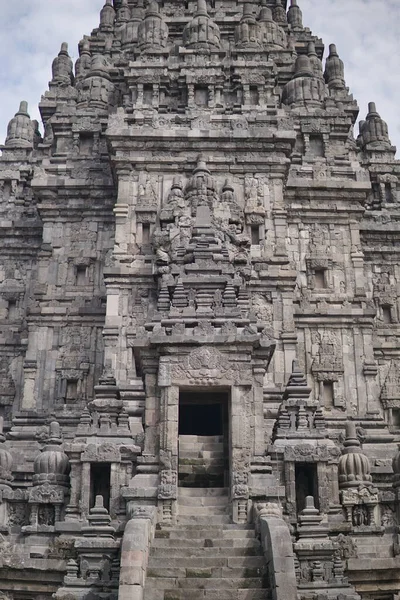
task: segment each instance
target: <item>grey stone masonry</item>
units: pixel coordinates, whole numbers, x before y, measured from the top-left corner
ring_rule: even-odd
[[[267,600],[396,600],[400,591],[400,167],[386,124],[373,101],[355,133],[359,109],[346,83],[346,69],[335,43],[327,46],[307,28],[300,0],[105,0],[96,28],[81,40],[75,66],[65,41],[49,69],[49,85],[39,104],[43,128],[30,118],[27,102],[16,100],[0,157],[0,600]]]

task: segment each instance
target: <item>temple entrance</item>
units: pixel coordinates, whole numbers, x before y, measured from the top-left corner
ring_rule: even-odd
[[[229,422],[228,418],[229,400],[229,393],[222,391],[217,392],[181,390],[179,400],[179,466],[178,481],[180,487],[186,487],[223,488],[228,486],[229,476]]]

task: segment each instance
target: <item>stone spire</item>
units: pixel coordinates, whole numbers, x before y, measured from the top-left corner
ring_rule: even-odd
[[[329,55],[326,61],[324,77],[329,89],[341,89],[345,88],[344,68],[344,64],[337,53],[337,49],[335,44],[331,44],[329,47]]]
[[[323,79],[323,72],[322,63],[318,56],[316,52],[315,45],[315,44],[312,40],[308,45],[308,57],[309,57],[313,72],[316,77]]]
[[[131,12],[128,4],[128,0],[122,0],[121,5],[117,12],[117,19],[119,23],[129,22],[131,16]]]
[[[273,10],[273,16],[275,21],[279,23],[286,23],[287,21],[287,17],[286,12],[283,6],[282,5],[282,0],[275,0],[275,6]]]
[[[302,13],[297,3],[297,0],[291,0],[291,4],[287,14],[287,20],[289,24],[290,24],[292,28],[303,28]]]
[[[28,105],[26,101],[22,101],[18,111],[8,124],[7,135],[5,143],[5,146],[11,148],[32,148],[34,139],[35,129],[33,122],[32,122],[28,113]]]
[[[168,27],[161,17],[158,3],[155,1],[151,1],[146,11],[145,17],[138,27],[138,44],[140,49],[145,52],[150,52],[154,50],[161,50],[166,47],[168,39]]]
[[[105,4],[102,9],[100,13],[100,30],[105,32],[112,31],[114,24],[116,14],[113,5],[113,0],[106,0]]]
[[[207,5],[206,0],[198,0],[196,13],[192,21],[186,25],[183,34],[183,45],[189,48],[205,50],[214,50],[220,48],[220,33],[219,28],[213,20],[209,16],[207,10]]]
[[[139,27],[142,22],[144,14],[143,8],[139,6],[135,6],[131,11],[130,20],[123,25],[121,33],[121,42],[123,50],[131,50],[135,45],[138,41],[138,33]]]
[[[104,55],[100,54],[95,54],[92,58],[90,71],[88,72],[80,90],[78,100],[81,103],[88,103],[101,109],[108,109],[112,101],[112,94],[114,87],[110,77],[108,64]]]
[[[287,83],[283,90],[282,97],[282,102],[293,107],[305,105],[315,106],[321,104],[324,100],[326,96],[325,84],[323,80],[316,78],[313,71],[309,57],[306,55],[300,55],[297,59],[295,65],[295,72],[291,81]]]
[[[271,47],[286,48],[287,44],[287,38],[283,29],[273,21],[271,8],[263,7],[260,12],[259,23],[261,34],[261,39],[264,46]]]
[[[236,28],[235,33],[235,38],[236,46],[240,48],[260,48],[259,30],[257,22],[253,13],[252,5],[247,3],[243,5],[243,14],[239,24]]]
[[[387,123],[382,119],[376,109],[375,103],[371,102],[368,106],[368,113],[365,121],[360,121],[360,133],[359,142],[363,149],[367,148],[369,145],[378,146],[383,146],[386,148],[391,148]]]
[[[73,73],[73,63],[68,53],[68,43],[62,43],[60,51],[58,55],[54,60],[52,64],[52,79],[51,83],[56,84],[60,84],[69,85],[73,84],[74,80]]]
[[[90,70],[91,66],[92,57],[91,57],[89,41],[85,38],[80,45],[79,43],[79,53],[80,55],[76,62],[75,67],[75,71],[76,79],[79,80],[85,77],[89,70]]]
[[[356,430],[354,422],[349,422],[346,426],[346,439],[344,443],[344,449],[338,465],[339,483],[339,488],[348,488],[353,487],[357,488],[361,485],[366,486],[372,486],[372,480],[370,470],[369,458],[362,452],[359,441],[356,434]]]

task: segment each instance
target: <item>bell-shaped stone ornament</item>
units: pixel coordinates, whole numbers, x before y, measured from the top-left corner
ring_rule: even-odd
[[[128,4],[128,0],[122,0],[121,4],[117,12],[117,19],[118,23],[122,23],[127,22],[130,20],[131,16],[131,12]]]
[[[138,47],[144,52],[148,52],[162,50],[167,46],[168,36],[168,27],[162,18],[158,3],[153,0],[150,3],[146,11],[145,17],[138,27]]]
[[[261,44],[260,39],[259,27],[252,9],[252,5],[247,3],[243,5],[243,14],[239,24],[235,30],[235,43],[238,48],[260,48]]]
[[[288,11],[287,16],[287,20],[289,24],[290,24],[292,28],[303,28],[302,12],[297,4],[297,0],[291,0],[291,4]]]
[[[39,485],[48,483],[55,485],[68,486],[70,467],[68,456],[63,451],[61,447],[62,441],[59,423],[55,421],[50,424],[49,431],[49,437],[48,442],[42,452],[36,458],[34,462],[34,468],[33,485]]]
[[[105,4],[102,9],[100,13],[100,31],[111,31],[113,28],[116,15],[113,5],[113,0],[106,0]]]
[[[261,35],[261,40],[263,45],[270,49],[275,48],[286,48],[287,44],[287,37],[285,32],[278,24],[274,22],[271,9],[267,7],[263,7],[260,12],[259,20],[259,24]]]
[[[385,148],[391,148],[391,143],[387,123],[382,119],[377,111],[375,103],[371,102],[368,106],[368,114],[365,121],[360,122],[360,133],[359,142],[362,147],[365,148],[369,145],[373,147],[381,146]]]
[[[54,60],[52,64],[52,84],[60,84],[69,85],[73,84],[74,79],[73,74],[73,63],[68,53],[68,43],[62,43],[60,51],[58,55]]]
[[[331,44],[329,47],[329,55],[326,61],[324,77],[327,84],[330,89],[341,89],[345,88],[344,68],[344,64],[337,53],[337,49],[335,44]]]
[[[18,111],[8,124],[7,133],[5,144],[6,148],[32,148],[35,134],[35,128],[33,122],[32,122],[28,113],[28,105],[26,101],[22,101]]]
[[[368,486],[372,486],[372,480],[370,472],[370,465],[368,457],[362,451],[360,447],[360,443],[357,437],[356,432],[355,424],[351,422],[346,425],[346,439],[344,443],[344,449],[338,465],[339,483],[339,487],[343,489],[345,488],[358,487],[361,485]]]
[[[79,51],[80,55],[76,62],[75,67],[75,73],[77,81],[84,78],[89,71],[91,67],[92,57],[91,55],[89,41],[84,39],[79,46]]]
[[[208,14],[206,0],[198,0],[196,13],[192,21],[187,24],[183,33],[183,44],[188,48],[203,50],[215,50],[220,48],[220,30],[216,23],[212,20]]]
[[[300,106],[317,106],[322,104],[326,97],[326,92],[324,80],[315,78],[309,57],[303,54],[296,59],[295,70],[292,80],[287,83],[283,89],[282,98],[283,103],[293,107]]]
[[[316,51],[314,42],[309,42],[308,47],[308,55],[314,75],[319,78],[323,79],[323,72],[322,63],[317,54]]]
[[[286,12],[282,4],[282,0],[275,0],[275,5],[273,9],[273,17],[276,23],[286,23],[287,21],[287,17]]]

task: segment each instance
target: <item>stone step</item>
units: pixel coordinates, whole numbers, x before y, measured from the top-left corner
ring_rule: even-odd
[[[212,524],[216,525],[227,524],[231,522],[231,518],[230,515],[221,514],[198,515],[194,515],[190,513],[187,515],[184,514],[180,516],[178,514],[178,520],[179,524],[184,525],[189,525],[194,524],[203,525]]]
[[[217,516],[228,515],[228,503],[223,503],[219,505],[215,504],[211,505],[203,506],[196,504],[191,503],[188,505],[182,505],[180,502],[178,510],[178,517],[191,516],[195,517],[206,516]]]
[[[254,538],[244,538],[212,539],[207,538],[201,539],[195,539],[173,538],[154,538],[152,544],[152,548],[179,548],[183,549],[200,548],[198,547],[207,548],[222,549],[226,552],[227,549],[232,549],[259,548],[260,544],[258,540]]]
[[[223,458],[212,458],[208,459],[198,458],[185,458],[180,455],[178,463],[180,471],[183,466],[205,466],[208,468],[212,466],[217,467],[225,467],[227,461]]]
[[[155,567],[149,565],[147,572],[147,578],[176,578],[180,579],[185,578],[199,578],[203,579],[208,578],[251,578],[264,577],[266,573],[266,566],[254,567],[212,567],[202,567],[196,565],[192,567],[178,567],[159,566]]]
[[[198,577],[176,578],[150,577],[146,579],[146,589],[163,589],[163,590],[175,588],[181,589],[194,588],[199,590],[204,589],[220,589],[224,590],[229,589],[233,590],[244,589],[259,589],[265,587],[264,578],[260,577],[248,578],[241,578],[237,577],[229,578],[206,578]]]
[[[178,502],[180,507],[186,506],[187,507],[209,507],[214,506],[219,507],[223,506],[226,507],[230,504],[229,502],[229,498],[227,495],[211,496],[182,496],[178,493]]]
[[[210,527],[209,523],[206,525],[191,523],[187,523],[184,528],[175,526],[164,526],[155,530],[155,538],[195,539],[244,539],[246,538],[255,539],[255,533],[254,526],[246,524],[242,525],[228,523],[217,525]]]
[[[223,443],[224,439],[222,435],[212,436],[189,435],[184,435],[180,434],[179,437],[179,443]]]
[[[150,557],[156,559],[158,558],[164,561],[177,558],[180,562],[192,559],[197,560],[204,558],[214,560],[217,556],[225,561],[234,558],[245,560],[253,558],[261,558],[264,560],[262,548],[259,546],[241,547],[210,547],[200,546],[196,548],[180,547],[152,547],[150,551]],[[244,565],[235,565],[239,567]]]
[[[194,453],[205,453],[205,457],[209,454],[212,455],[216,453],[224,455],[225,453],[225,448],[223,444],[216,443],[212,444],[194,444],[180,443],[179,448],[179,455],[187,454],[191,455]]]
[[[188,588],[184,590],[175,588],[163,590],[145,588],[144,593],[144,600],[270,600],[271,596],[270,590],[266,589],[242,589],[236,590],[233,597],[232,590],[225,590],[199,589],[196,587],[192,589]]]
[[[186,497],[191,497],[228,496],[229,492],[228,488],[215,488],[211,487],[207,488],[201,488],[203,487],[196,488],[178,488],[178,499]]]
[[[197,448],[184,449],[180,448],[179,451],[179,459],[183,458],[187,459],[191,459],[200,458],[204,460],[209,460],[218,458],[221,459],[225,458],[225,452],[221,449],[222,450],[215,449],[217,450],[204,450]]]
[[[205,550],[216,550],[203,548],[204,556],[190,556],[183,554],[183,557],[171,557],[167,558],[158,556],[154,556],[152,551],[149,558],[148,568],[154,570],[164,568],[181,568],[185,569],[204,568],[212,569],[217,567],[249,569],[263,569],[266,565],[264,556],[227,556],[224,552],[219,555],[211,552],[207,557]]]

